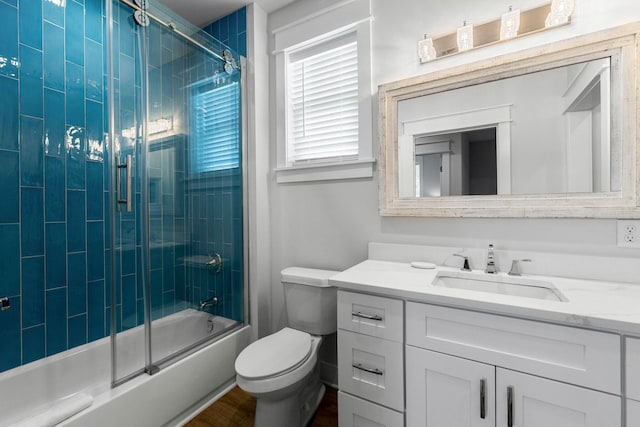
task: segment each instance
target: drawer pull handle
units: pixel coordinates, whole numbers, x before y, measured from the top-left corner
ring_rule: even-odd
[[[376,368],[369,368],[365,367],[358,363],[354,363],[353,365],[352,363],[352,367],[366,372],[369,373],[382,376],[384,372]]]
[[[382,321],[383,319],[383,317],[378,315],[372,315],[364,313],[358,312],[352,312],[352,316],[362,318],[369,320]]]
[[[486,418],[486,381],[485,379],[481,379],[480,384],[480,416],[481,420]]]
[[[507,426],[509,427],[513,427],[513,401],[514,387],[510,385],[507,389]]]

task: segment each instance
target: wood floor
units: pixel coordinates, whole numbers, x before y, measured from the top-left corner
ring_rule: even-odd
[[[189,422],[185,427],[253,427],[256,403],[254,398],[236,386],[229,392]],[[326,392],[320,405],[309,426],[312,427],[336,427],[338,423],[337,396],[337,390],[329,387],[328,386]]]

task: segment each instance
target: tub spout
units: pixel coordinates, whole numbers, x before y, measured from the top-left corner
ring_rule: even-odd
[[[217,305],[218,301],[217,297],[212,297],[212,298],[205,300],[204,300],[200,302],[199,311],[203,311],[204,309],[208,307],[212,307]]]

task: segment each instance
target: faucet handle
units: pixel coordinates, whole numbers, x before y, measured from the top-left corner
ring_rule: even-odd
[[[511,268],[509,272],[508,271],[508,275],[515,276],[521,276],[522,274],[520,268],[520,262],[530,262],[533,260],[529,259],[514,259],[512,262]]]
[[[463,258],[463,265],[461,268],[462,271],[472,271],[469,264],[469,258],[466,256],[462,254],[458,253],[454,253],[453,255],[458,257]]]

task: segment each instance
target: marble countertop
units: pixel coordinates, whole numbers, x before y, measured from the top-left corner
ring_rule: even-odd
[[[414,301],[430,303],[536,320],[640,336],[640,285],[533,275],[525,275],[521,277],[551,282],[569,301],[555,301],[433,286],[431,283],[438,272],[449,271],[460,271],[456,268],[439,266],[434,269],[424,269],[414,268],[408,263],[373,260],[367,260],[333,276],[329,283],[341,289],[356,291]],[[474,270],[474,273],[485,274],[482,270]],[[497,273],[505,277],[507,273]]]

